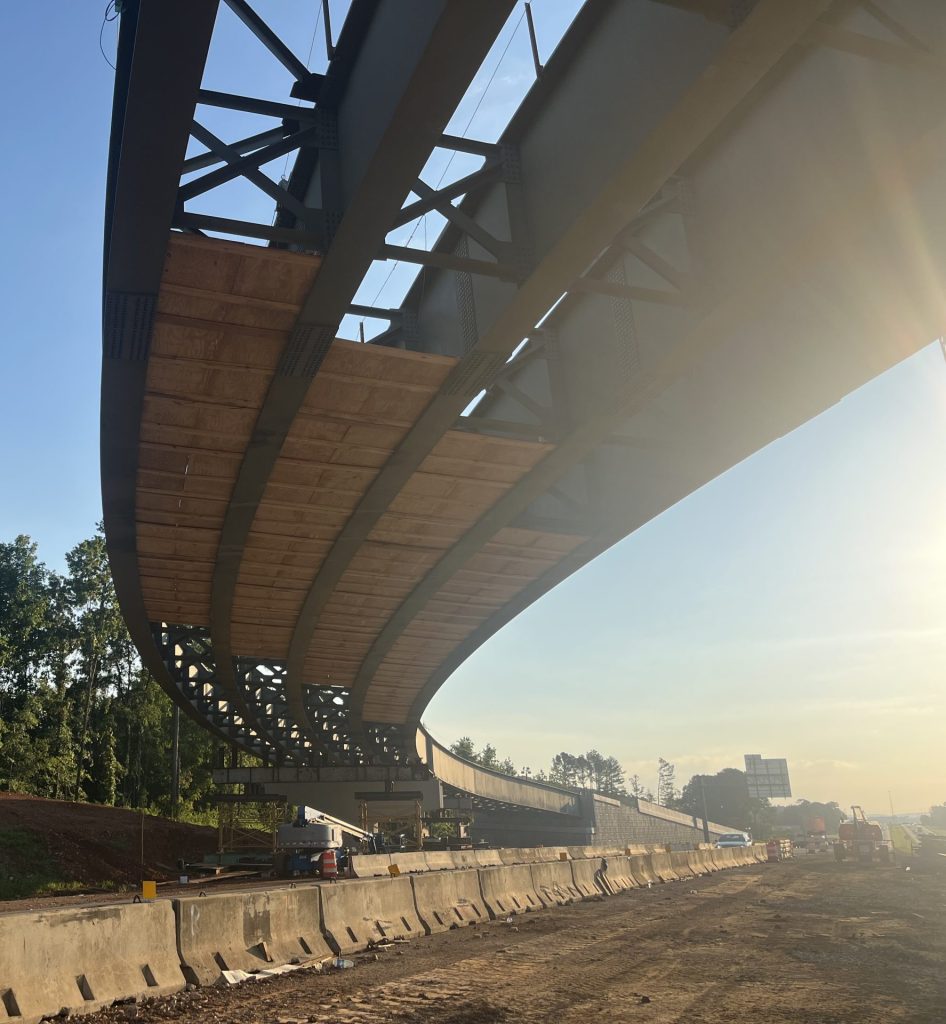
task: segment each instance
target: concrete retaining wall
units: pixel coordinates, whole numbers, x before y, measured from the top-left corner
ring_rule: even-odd
[[[562,848],[547,848],[461,852],[460,858],[448,851],[356,857],[356,871],[385,872],[392,861],[413,874],[397,878],[381,877],[246,893],[228,893],[160,902],[0,916],[0,1019],[35,1024],[42,1016],[93,1011],[120,999],[162,995],[181,990],[186,980],[209,985],[226,969],[251,970],[360,950],[385,938],[406,938],[582,899],[624,891],[640,885],[754,863],[765,847],[624,856],[607,847],[569,848],[569,860],[559,860]],[[608,858],[608,873],[600,877],[601,857]],[[517,863],[496,864],[503,856]]]
[[[463,850],[452,851],[451,855],[455,868],[474,868],[479,866],[475,850],[469,849]]]
[[[400,878],[355,880],[319,886],[323,931],[329,945],[336,953],[345,954],[365,949],[370,944],[386,938],[411,938],[426,933],[415,908],[411,878],[405,876]]]
[[[424,855],[428,870],[453,870],[456,866],[453,857],[453,853],[449,851],[426,851]]]
[[[64,1008],[70,1013],[92,1012],[123,998],[167,995],[184,989],[185,980],[180,968],[175,941],[174,913],[170,902],[150,903],[5,915],[0,918],[0,1019],[16,1021],[20,1024],[34,1024],[46,1015],[56,1015]]]
[[[428,933],[443,931],[489,920],[480,886],[479,873],[475,871],[458,870],[450,872],[431,872],[414,875],[411,879],[417,915]]]
[[[529,848],[510,847],[506,848],[500,848],[498,852],[503,865],[527,864],[539,861],[544,858],[540,857],[541,848]]]
[[[720,869],[713,857],[713,851],[709,849],[702,849],[698,851],[698,856],[707,873],[715,873]]]
[[[178,950],[186,981],[201,985],[214,984],[224,970],[252,971],[332,955],[322,934],[319,887],[313,885],[304,888],[222,894],[173,900]]]
[[[640,884],[634,876],[628,857],[622,856],[612,856],[607,858],[608,868],[604,875],[606,883],[613,894],[626,891],[631,889],[638,888]]]
[[[700,851],[692,851],[686,855],[691,872],[697,876],[702,876],[708,874],[709,870],[700,855]]]
[[[567,860],[532,864],[531,868],[534,889],[540,900],[547,905],[564,905],[581,900],[582,893],[575,887],[571,867]]]
[[[484,901],[491,917],[498,918],[540,909],[543,905],[534,888],[530,864],[521,864],[479,869],[478,873]]]

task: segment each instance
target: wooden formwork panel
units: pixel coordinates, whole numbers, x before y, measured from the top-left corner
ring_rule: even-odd
[[[288,334],[320,268],[318,257],[194,236],[170,236],[151,345],[139,438],[139,467],[137,485],[137,535],[142,591],[150,619],[200,624],[209,624],[210,584],[225,510],[254,424]]]
[[[587,538],[575,535],[554,534],[520,529],[499,530],[482,551],[470,557],[461,569],[443,585],[414,617],[392,646],[372,677],[364,707],[366,720],[405,721],[413,703],[432,675],[465,639],[525,588],[538,579]]]
[[[138,529],[142,587],[151,618],[208,623],[212,575],[221,526],[246,447],[287,337],[319,268],[315,257],[182,235],[171,240],[156,321],[140,437],[138,491]],[[446,379],[456,360],[338,341],[332,345],[291,428],[259,506],[244,552],[233,605],[232,642],[236,654],[284,659],[301,605],[334,543],[376,477]],[[495,503],[551,450],[551,445],[449,431],[386,509],[330,596],[306,655],[305,682],[349,685],[386,624],[435,565]],[[500,531],[431,597],[388,652],[374,679],[365,716],[398,720],[430,676],[459,643],[584,539],[508,528]]]
[[[269,617],[292,630],[308,590],[329,550],[379,471],[436,392],[456,360],[338,341],[334,342],[306,396],[302,410],[291,427],[256,514],[236,588],[235,607],[247,608],[265,596],[260,589],[265,568],[258,553],[283,551],[277,564],[300,569],[298,579],[308,579],[308,586],[293,588],[291,598],[273,602]],[[381,624],[398,602],[389,589],[361,587],[339,601],[345,615]],[[250,653],[251,636],[242,623],[233,629],[234,651]],[[349,642],[354,644],[357,632],[349,631]],[[288,646],[278,656],[286,657]]]
[[[326,604],[311,641],[306,660],[306,681],[319,681],[330,671],[339,683],[351,686],[363,659],[396,610],[451,547],[515,484],[552,449],[549,444],[493,438],[452,430],[443,437],[380,518],[353,559]],[[493,611],[491,606],[478,619],[466,609],[458,610],[454,619],[440,618],[447,644],[452,644]],[[360,631],[346,645],[357,656],[340,658],[337,633],[354,627]],[[392,598],[388,603],[377,599],[381,593]]]

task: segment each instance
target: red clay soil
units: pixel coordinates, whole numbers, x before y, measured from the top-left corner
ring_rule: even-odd
[[[0,868],[8,895],[31,895],[17,887],[17,877],[35,876],[37,889],[55,890],[61,881],[63,889],[77,886],[115,888],[135,885],[143,877],[160,880],[174,878],[178,859],[195,860],[216,849],[217,834],[214,828],[186,824],[148,815],[144,816],[144,873],[141,861],[142,816],[136,811],[105,806],[45,799],[16,793],[0,792]]]

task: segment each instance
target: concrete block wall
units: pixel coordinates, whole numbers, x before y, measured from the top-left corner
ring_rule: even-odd
[[[576,816],[517,810],[488,812],[480,810],[475,812],[471,835],[475,842],[485,841],[494,847],[579,846],[593,844],[592,822],[586,815]]]
[[[698,819],[643,802],[637,806],[597,794],[589,794],[588,809],[595,828],[595,843],[600,845],[645,844],[670,845],[674,849],[683,850],[692,848],[703,840],[702,822]]]
[[[626,846],[631,845],[670,845],[675,850],[688,850],[704,840],[701,819],[654,804],[632,798],[616,799],[587,790],[580,793],[580,816],[553,815],[521,810],[494,812],[476,811],[472,832],[474,841],[485,841],[496,847],[572,845]],[[734,829],[710,822],[711,836]]]

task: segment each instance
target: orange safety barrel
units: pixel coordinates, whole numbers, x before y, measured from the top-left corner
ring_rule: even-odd
[[[319,871],[322,878],[331,879],[337,879],[338,873],[336,854],[333,848],[325,851],[320,855],[319,862]]]

